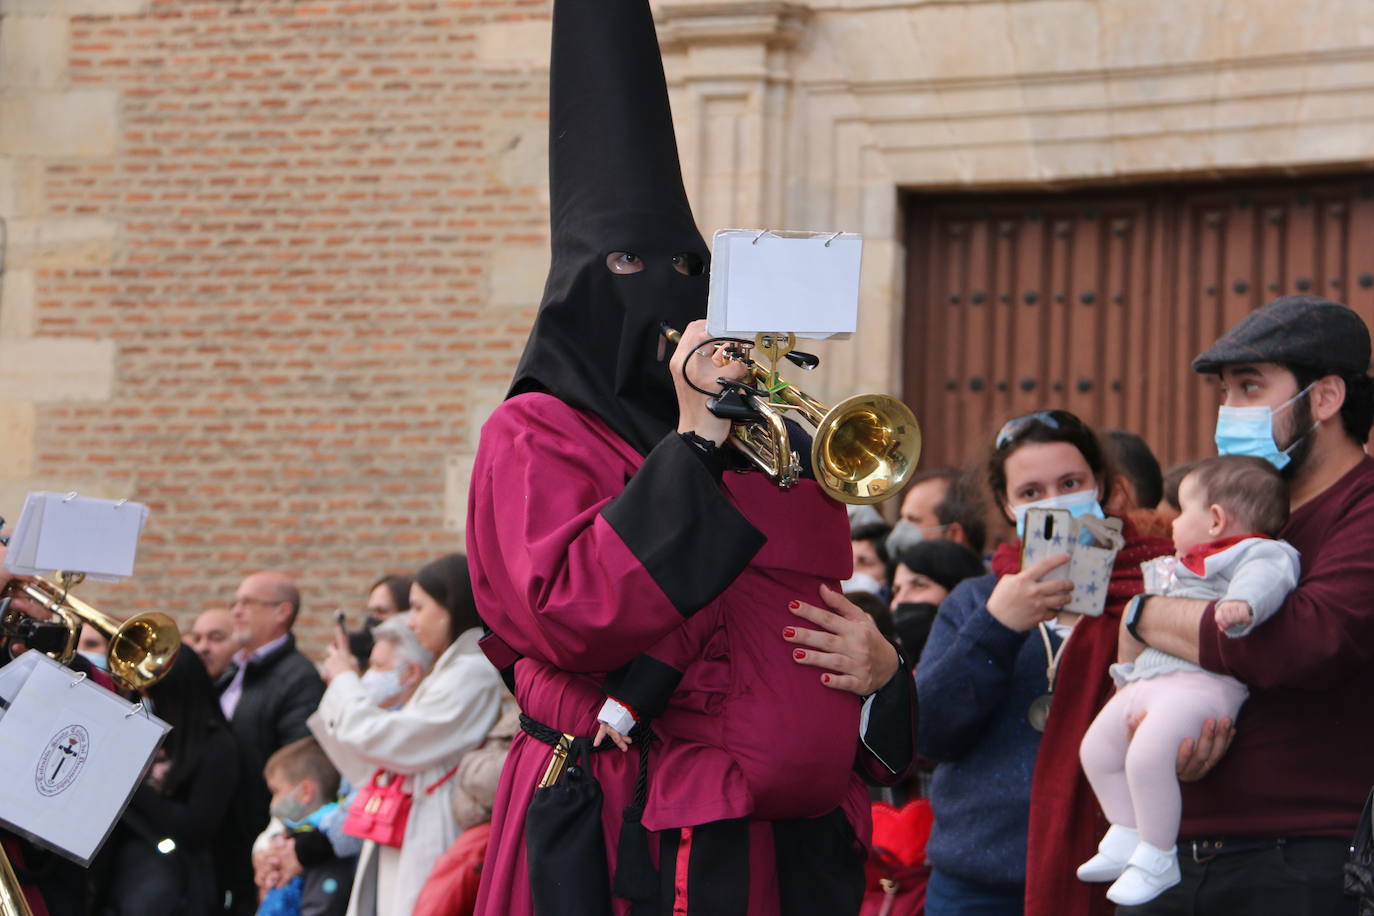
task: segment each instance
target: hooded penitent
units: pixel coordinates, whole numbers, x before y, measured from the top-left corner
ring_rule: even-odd
[[[676,400],[666,361],[673,347],[664,346],[659,331],[661,321],[679,329],[705,314],[708,252],[692,216],[683,185],[659,48],[646,0],[559,0],[554,9],[551,75],[550,162],[552,264],[540,308],[508,396],[543,390],[576,407],[596,414],[639,452],[646,453],[677,424]]]

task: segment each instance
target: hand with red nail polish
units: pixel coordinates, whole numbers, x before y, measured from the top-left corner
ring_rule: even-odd
[[[827,607],[818,607],[794,600],[788,605],[791,612],[817,628],[786,628],[783,635],[786,641],[807,648],[794,650],[793,657],[796,663],[822,668],[821,681],[825,686],[865,696],[878,690],[898,672],[900,665],[896,650],[879,632],[871,617],[836,591],[822,585],[819,596]]]

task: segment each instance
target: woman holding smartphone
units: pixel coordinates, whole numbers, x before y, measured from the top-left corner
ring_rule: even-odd
[[[933,869],[925,903],[928,915],[1042,913],[1108,914],[1102,889],[1078,883],[1074,874],[1080,852],[1091,856],[1101,815],[1078,764],[1078,746],[1085,730],[1112,690],[1107,668],[1115,660],[1119,617],[1126,600],[1143,589],[1139,563],[1172,550],[1169,539],[1140,537],[1126,522],[1126,544],[1115,560],[1104,616],[1084,617],[1061,610],[1072,598],[1073,583],[1066,578],[1067,553],[1052,555],[1022,570],[1020,541],[1003,546],[993,558],[993,573],[960,583],[941,605],[916,673],[921,713],[917,744],[921,755],[938,762],[930,795],[936,820],[927,850]],[[1059,508],[1080,515],[1106,516],[1102,504],[1113,491],[1113,470],[1096,434],[1072,413],[1051,409],[1011,419],[998,432],[987,458],[986,479],[995,504],[1022,532],[1030,508]]]
[[[410,595],[411,608],[405,622],[423,649],[436,657],[433,667],[399,709],[382,709],[359,675],[355,656],[336,641],[323,661],[328,688],[319,709],[328,738],[345,746],[370,766],[399,776],[412,801],[400,849],[365,842],[348,912],[352,916],[383,916],[409,914],[435,860],[461,833],[452,812],[453,780],[464,754],[482,744],[498,717],[505,691],[498,674],[476,646],[482,630],[473,599],[466,556],[454,553],[426,565],[417,573]]]

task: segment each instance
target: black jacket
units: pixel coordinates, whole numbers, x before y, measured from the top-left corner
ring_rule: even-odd
[[[284,643],[262,658],[249,660],[244,677],[242,694],[231,718],[232,729],[249,763],[253,765],[257,782],[262,782],[262,768],[269,756],[283,745],[310,735],[305,721],[316,709],[326,688],[314,664],[295,648],[294,636],[288,634]],[[262,824],[267,824],[267,809],[263,805]],[[225,686],[234,679],[232,673]]]
[[[313,663],[295,648],[294,637],[288,634],[286,642],[264,657],[250,660],[244,675],[243,690],[230,723],[239,744],[241,761],[240,787],[232,813],[232,827],[218,852],[223,884],[246,909],[235,907],[234,912],[254,912],[257,898],[252,883],[251,850],[253,841],[269,821],[270,795],[262,774],[265,762],[278,748],[310,734],[305,721],[321,701],[325,687]],[[221,692],[233,679],[233,669],[220,683]]]
[[[106,916],[209,916],[222,910],[216,887],[214,845],[229,814],[239,776],[234,741],[227,729],[220,728],[210,734],[193,777],[173,796],[166,796],[144,783],[137,788],[123,817],[116,827],[91,874],[99,891],[95,914]],[[177,845],[165,854],[156,848],[167,837]]]

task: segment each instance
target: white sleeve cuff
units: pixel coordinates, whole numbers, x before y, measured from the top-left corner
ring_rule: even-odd
[[[614,729],[622,735],[628,735],[636,725],[636,721],[628,708],[611,697],[607,697],[598,715],[598,720]]]

